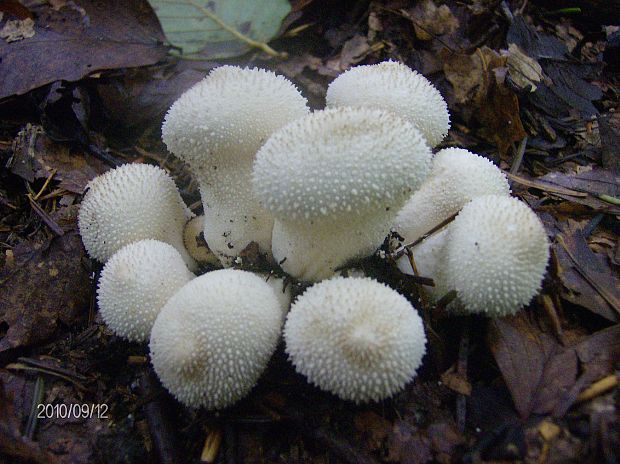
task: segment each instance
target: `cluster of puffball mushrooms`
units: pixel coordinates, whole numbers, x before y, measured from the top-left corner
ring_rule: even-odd
[[[390,287],[362,275],[347,278],[338,271],[352,261],[372,255],[393,230],[405,240],[396,264],[403,273],[431,277],[436,285],[427,291],[434,302],[451,291],[456,295],[447,308],[457,312],[484,313],[491,317],[516,313],[540,290],[549,254],[546,232],[534,211],[511,195],[506,176],[487,159],[458,147],[431,152],[449,132],[449,114],[443,97],[426,78],[402,64],[391,61],[355,67],[336,78],[327,89],[326,109],[310,112],[305,99],[290,81],[267,70],[221,66],[181,96],[169,109],[162,127],[163,139],[169,150],[188,165],[199,185],[205,215],[197,217],[186,207],[172,178],[158,166],[127,164],[99,176],[89,184],[79,215],[80,234],[90,256],[105,264],[98,285],[98,305],[105,323],[118,335],[132,341],[150,342],[150,360],[163,385],[181,402],[190,407],[225,408],[248,394],[263,372],[283,333],[286,353],[298,372],[319,388],[356,402],[377,401],[395,394],[413,379],[425,353],[426,339],[422,320],[408,299]],[[272,264],[294,279],[311,284],[291,305],[290,287],[279,277],[236,269],[242,251],[253,242]],[[195,276],[205,262],[224,267]],[[196,240],[203,233],[208,248]]]

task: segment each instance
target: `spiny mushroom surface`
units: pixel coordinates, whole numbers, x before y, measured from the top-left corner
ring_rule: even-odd
[[[150,351],[153,367],[164,386],[181,402],[190,407],[205,407],[210,410],[227,407],[243,397],[250,391],[265,368],[276,347],[281,330],[282,310],[273,288],[260,277],[249,272],[231,269],[225,269],[207,273],[192,280],[178,291],[168,302],[157,317],[151,334]]]
[[[253,187],[262,204],[276,217],[273,233],[272,249],[274,257],[287,273],[302,280],[317,281],[332,275],[337,268],[350,260],[367,256],[381,245],[399,208],[424,180],[430,169],[431,152],[419,131],[413,125],[391,113],[363,108],[339,108],[316,112],[289,124],[272,135],[258,153],[254,164]]]
[[[196,268],[196,263],[189,255],[183,244],[183,230],[186,223],[193,215],[185,205],[173,180],[165,171],[158,167],[145,164],[127,164],[111,170],[95,178],[88,184],[86,193],[80,207],[78,222],[80,234],[88,254],[93,258],[104,263],[117,251],[127,244],[145,239],[153,239],[163,241],[175,247],[192,271]]]
[[[307,102],[294,85],[285,78],[263,69],[222,66],[215,69],[203,80],[184,93],[172,106],[166,116],[162,128],[162,137],[169,150],[189,165],[199,183],[205,214],[205,239],[210,249],[216,253],[225,266],[231,265],[233,259],[252,241],[257,243],[263,252],[270,252],[273,217],[260,206],[251,189],[251,171],[255,154],[273,132],[288,123],[308,113]]]
[[[543,224],[535,213],[524,203],[515,198],[495,195],[477,197],[465,206],[449,227],[445,253],[445,271],[446,287],[457,291],[459,301],[467,312],[484,313],[493,316],[501,316],[515,313],[529,302],[540,290],[549,256],[549,243]]]
[[[98,283],[97,298],[99,309],[104,321],[116,334],[131,341],[143,342],[148,340],[154,322],[160,311],[172,295],[194,277],[187,267],[179,252],[169,244],[155,240],[148,239],[132,243],[122,248],[111,257],[104,266]]]
[[[469,200],[482,195],[498,195],[509,196],[510,188],[505,174],[490,161],[485,158],[461,148],[448,148],[439,151],[433,158],[431,173],[418,191],[414,193],[399,212],[395,221],[395,228],[408,244],[413,242],[460,210]]]
[[[377,64],[356,66],[341,74],[329,85],[326,97],[327,107],[362,107],[382,109],[392,112],[414,124],[422,133],[432,148],[440,143],[447,134],[450,126],[449,112],[446,103],[440,93],[425,77],[403,64],[393,61],[387,61]]]
[[[392,396],[413,379],[425,353],[426,337],[421,319],[407,299],[389,287],[368,278],[348,278],[336,277],[310,287],[293,305],[286,321],[284,332],[286,350],[297,371],[307,377],[310,382],[347,400],[358,402],[377,401]]]

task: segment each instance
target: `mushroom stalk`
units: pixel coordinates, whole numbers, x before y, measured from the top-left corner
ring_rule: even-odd
[[[261,207],[254,195],[251,186],[252,164],[256,153],[272,133],[289,122],[308,113],[307,102],[292,83],[283,77],[266,70],[223,66],[212,71],[207,77],[183,94],[171,107],[162,126],[162,138],[169,150],[188,164],[199,184],[205,212],[205,237],[207,244],[225,266],[230,266],[237,255],[252,242],[256,242],[263,253],[270,253],[273,216]]]
[[[387,234],[398,210],[414,190],[418,188],[430,170],[431,151],[421,134],[413,125],[391,113],[363,108],[340,108],[316,112],[289,124],[273,134],[261,149],[254,164],[253,184],[256,195],[262,200],[263,204],[276,218],[272,239],[272,247],[274,258],[288,274],[305,281],[317,281],[330,276],[347,261],[369,255],[379,247]]]

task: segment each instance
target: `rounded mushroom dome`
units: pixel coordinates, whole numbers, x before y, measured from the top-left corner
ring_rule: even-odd
[[[93,258],[101,262],[107,261],[114,253],[127,244],[144,239],[153,239],[162,241],[173,245],[191,268],[195,268],[195,263],[184,248],[183,241],[183,231],[185,224],[193,215],[185,205],[172,178],[161,168],[145,164],[127,164],[111,170],[95,178],[88,184],[86,193],[81,204],[78,219],[79,231],[88,254]]]
[[[232,404],[246,395],[255,384],[275,350],[281,330],[282,310],[273,288],[260,277],[249,272],[231,269],[210,272],[194,279],[179,290],[168,302],[157,317],[151,334],[150,349],[152,364],[163,385],[182,403],[195,408],[203,406],[209,409],[220,409]]]
[[[411,124],[393,114],[384,111],[361,108],[340,108],[314,112],[283,127],[272,135],[258,153],[254,164],[253,188],[265,207],[277,217],[289,220],[327,218],[334,215],[360,215],[369,211],[401,204],[424,180],[430,169],[431,152],[420,132]]]
[[[186,162],[194,169],[210,169],[209,160],[215,157],[232,153],[236,156],[253,156],[273,131],[287,123],[308,113],[307,102],[293,83],[284,77],[267,70],[256,68],[244,68],[226,65],[214,69],[207,76],[184,93],[170,108],[165,118],[162,128],[162,137],[169,150]]]
[[[509,196],[510,188],[505,174],[488,159],[461,148],[445,148],[434,155],[430,174],[419,190],[415,192],[399,212],[395,222],[395,228],[404,238],[406,242],[412,242],[457,212],[468,202],[476,197],[486,195],[498,195]]]
[[[368,278],[349,278],[335,277],[310,287],[293,305],[286,321],[284,332],[286,350],[297,371],[307,377],[310,382],[345,399],[357,402],[376,401],[392,396],[413,379],[425,353],[426,338],[421,318],[406,298],[387,286]]]
[[[448,287],[457,291],[459,302],[467,312],[478,313],[483,312],[495,317],[515,313],[530,301],[540,290],[549,257],[549,243],[543,224],[534,212],[524,203],[513,197],[490,195],[476,198],[465,206],[449,227],[445,253],[445,276]]]
[[[131,341],[143,342],[148,340],[154,322],[160,311],[172,295],[195,276],[187,268],[183,259],[175,248],[166,243],[149,239],[132,243],[122,248],[111,257],[104,266],[98,283],[97,298],[99,309],[105,323],[118,335]]]
[[[336,78],[328,87],[326,98],[328,107],[341,107],[346,106],[376,108],[393,112],[414,124],[422,133],[432,148],[440,143],[447,134],[450,126],[450,120],[447,104],[439,92],[425,77],[401,63],[393,61],[387,61],[377,64],[356,66],[346,71]]]

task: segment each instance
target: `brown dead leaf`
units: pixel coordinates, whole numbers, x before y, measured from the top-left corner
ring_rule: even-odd
[[[456,372],[456,366],[454,365],[451,367],[441,375],[441,380],[445,386],[458,393],[463,395],[470,396],[472,388],[468,380]]]
[[[76,234],[66,234],[41,245],[23,243],[13,249],[15,262],[13,266],[5,265],[0,272],[0,320],[8,325],[8,331],[0,342],[0,352],[13,348],[30,345],[44,341],[52,335],[60,322],[66,325],[74,325],[87,314],[91,291],[89,272],[82,262],[86,257],[80,237]]]
[[[459,27],[459,21],[452,13],[450,9],[447,5],[440,5],[438,8],[432,0],[424,0],[418,3],[414,8],[406,12],[413,23],[417,38],[424,41],[432,40],[434,37],[455,32]]]
[[[134,0],[123,2],[98,2],[94,0],[81,0],[80,7],[85,14],[67,5],[56,10],[44,1],[30,7],[34,16],[34,36],[8,43],[0,40],[0,99],[15,95],[21,95],[33,89],[58,80],[76,81],[99,70],[133,67],[153,64],[165,57],[167,49],[163,44],[165,39],[156,16],[146,1]]]
[[[562,232],[558,234],[556,242],[553,247],[557,262],[557,268],[558,277],[564,287],[562,298],[579,305],[613,322],[620,322],[620,281],[611,268],[606,256],[601,254],[597,255],[589,247],[583,235],[581,226],[576,221],[569,221],[561,227]]]
[[[529,92],[534,92],[537,88],[538,84],[544,79],[542,68],[538,62],[527,55],[515,44],[510,43],[507,51],[502,53],[507,59],[508,72],[512,81],[520,90],[524,90],[528,89]]]
[[[98,175],[106,171],[107,167],[100,160],[73,149],[68,145],[54,142],[46,135],[41,127],[28,125],[25,129],[20,132],[13,145],[13,156],[9,167],[13,173],[31,182],[38,178],[46,178],[53,174],[55,179],[60,181],[59,187],[71,192],[82,194],[88,182]]]
[[[491,321],[488,337],[489,345],[513,399],[516,409],[522,418],[527,418],[531,413],[542,414],[552,411],[560,397],[573,386],[578,372],[577,356],[574,351],[567,351],[550,335],[543,332],[528,319],[526,311],[522,311],[516,316],[498,319]]]
[[[34,21],[30,17],[23,20],[13,20],[7,21],[2,29],[0,29],[0,38],[5,40],[8,43],[17,41],[32,37],[35,35],[34,26]]]
[[[471,55],[445,54],[444,71],[446,78],[452,85],[453,92],[456,103],[469,107],[472,116],[482,124],[480,135],[497,145],[501,156],[505,155],[511,144],[521,140],[526,135],[519,114],[519,105],[517,96],[507,87],[503,79],[506,69],[506,59],[486,46],[478,49]]]
[[[357,33],[350,39],[345,42],[339,54],[335,57],[329,60],[322,66],[318,68],[319,73],[328,76],[335,77],[355,64],[363,60],[370,50],[370,45],[366,37]]]

